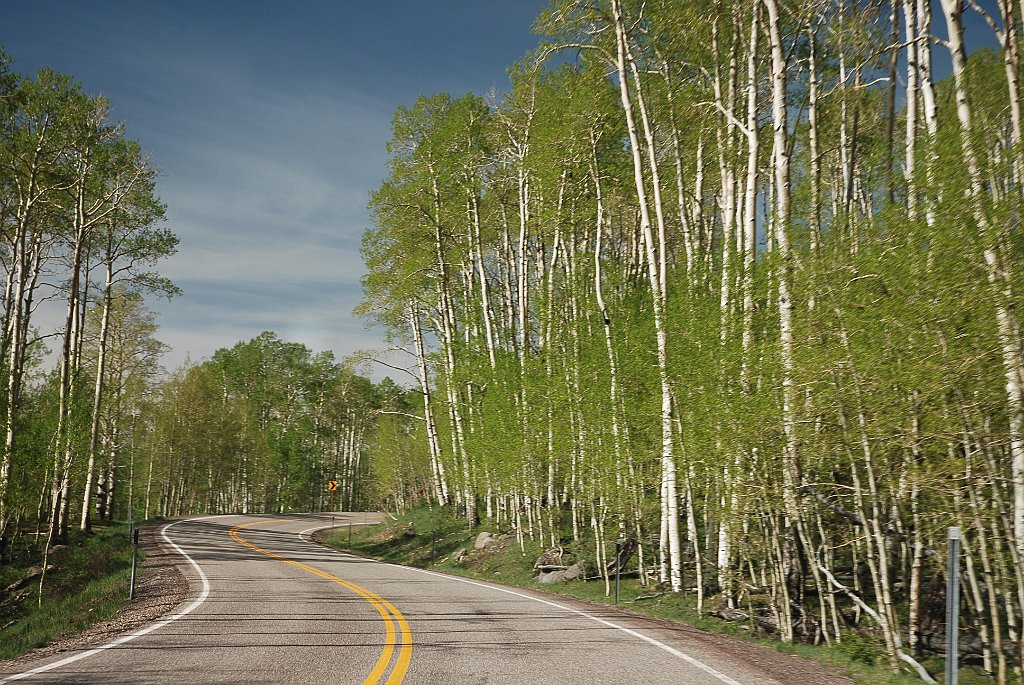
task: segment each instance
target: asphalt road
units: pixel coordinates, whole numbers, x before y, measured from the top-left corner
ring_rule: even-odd
[[[310,531],[330,525],[330,514],[292,517],[218,516],[176,522],[163,529],[168,542],[189,558],[193,595],[170,616],[107,646],[62,654],[40,661],[21,673],[0,673],[0,682],[119,684],[266,683],[398,683],[439,685],[593,683],[699,685],[766,685],[779,683],[778,669],[763,670],[749,654],[738,659],[709,638],[681,633],[658,623],[541,594],[372,561],[340,553],[309,541]],[[336,523],[374,521],[362,514],[337,514]]]

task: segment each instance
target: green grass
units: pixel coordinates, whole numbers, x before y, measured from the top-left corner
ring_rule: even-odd
[[[340,527],[326,539],[327,544],[337,549],[394,563],[438,570],[452,574],[499,582],[611,605],[613,597],[606,596],[604,581],[600,579],[543,585],[534,582],[533,562],[543,551],[542,546],[527,539],[521,549],[514,535],[507,536],[497,545],[487,550],[473,552],[473,542],[480,531],[500,532],[486,526],[471,529],[448,508],[417,508],[410,513],[374,526]],[[893,673],[888,667],[883,646],[873,639],[852,633],[843,636],[843,643],[830,648],[805,644],[787,644],[753,635],[749,625],[697,614],[694,597],[669,593],[647,599],[638,599],[655,593],[650,587],[642,587],[636,579],[623,578],[620,587],[620,609],[693,626],[709,632],[755,642],[783,652],[811,659],[864,685],[909,685],[923,682],[910,672]],[[962,668],[959,681],[963,685],[982,685],[995,682],[982,673]],[[924,665],[941,683],[944,664],[940,657],[926,660]],[[576,558],[593,557],[592,548],[564,546],[566,552],[577,552]],[[453,557],[461,548],[470,553],[461,565],[454,563]]]
[[[9,659],[62,637],[76,634],[96,623],[111,619],[128,601],[132,550],[127,541],[127,528],[123,525],[96,527],[92,535],[73,532],[66,547],[51,551],[47,564],[57,566],[46,574],[41,606],[38,601],[38,577],[25,586],[31,590],[16,606],[6,602],[0,605],[0,627],[14,622],[0,632],[0,659]],[[23,577],[31,566],[41,564],[40,554],[14,560],[13,564],[0,569],[0,589]]]

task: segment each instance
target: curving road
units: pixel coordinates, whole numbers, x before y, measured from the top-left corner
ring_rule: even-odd
[[[308,540],[310,531],[331,525],[331,514],[289,517],[217,516],[174,522],[162,530],[167,542],[188,558],[194,596],[170,616],[110,644],[49,658],[20,673],[0,673],[0,682],[120,684],[265,683],[356,683],[453,685],[551,683],[624,683],[708,685],[767,685],[790,681],[777,661],[791,658],[764,651],[764,663],[749,644],[740,658],[728,650],[733,647],[705,634],[525,591],[372,561],[333,551]],[[338,524],[372,522],[374,515],[336,514]],[[799,682],[836,682],[825,675],[816,681],[801,673]]]

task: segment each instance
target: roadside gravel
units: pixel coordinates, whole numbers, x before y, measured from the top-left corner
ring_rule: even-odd
[[[164,543],[160,531],[165,523],[140,525],[140,547],[145,553],[145,558],[137,572],[135,598],[111,619],[98,623],[78,634],[62,637],[45,646],[31,650],[20,656],[9,660],[0,660],[0,671],[26,666],[39,659],[58,653],[71,651],[103,644],[129,632],[144,626],[170,612],[184,602],[189,593],[189,583],[179,566],[183,561],[181,556]]]

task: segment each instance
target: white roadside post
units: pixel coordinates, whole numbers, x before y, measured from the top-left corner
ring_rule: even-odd
[[[946,605],[946,658],[945,685],[956,685],[958,674],[958,633],[959,611],[959,556],[961,531],[959,527],[948,527],[948,555]]]

